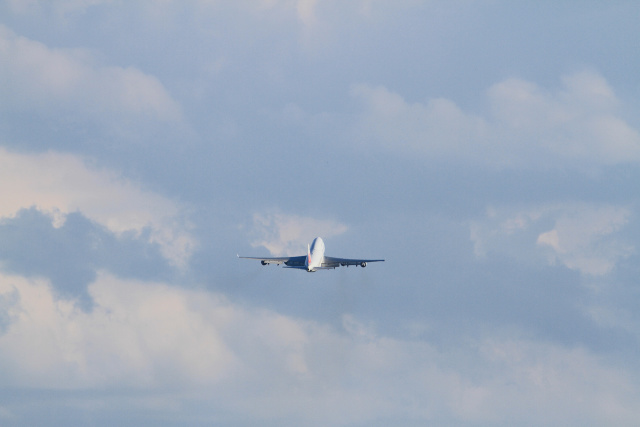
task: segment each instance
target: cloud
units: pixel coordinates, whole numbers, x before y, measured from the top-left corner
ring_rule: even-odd
[[[623,163],[637,163],[640,159],[640,136],[637,131],[616,115],[619,102],[612,89],[604,78],[596,73],[586,71],[562,78],[563,88],[555,93],[549,93],[531,83],[516,79],[511,79],[493,86],[488,93],[494,120],[505,134],[504,136],[515,140],[519,136],[528,145],[536,147],[536,151],[566,161],[591,164],[611,165]]]
[[[614,268],[617,262],[631,255],[635,248],[615,235],[629,222],[630,212],[627,208],[611,206],[593,206],[566,209],[556,218],[554,228],[539,235],[537,241],[538,245],[552,248],[554,259],[571,269],[579,271],[584,274],[596,276],[607,274]]]
[[[0,218],[0,261],[3,270],[21,274],[27,277],[46,277],[50,279],[58,295],[75,297],[82,308],[90,309],[94,306],[86,287],[96,278],[96,269],[105,269],[122,277],[152,279],[171,277],[174,270],[169,262],[162,255],[160,245],[149,242],[150,229],[140,233],[128,232],[117,235],[100,225],[88,219],[78,212],[73,212],[66,215],[62,224],[54,224],[55,219],[43,211],[33,208],[20,210],[14,218]]]
[[[72,111],[75,116],[101,124],[115,118],[121,121],[129,120],[131,115],[141,119],[177,122],[182,120],[181,108],[173,99],[158,79],[133,67],[127,68],[96,65],[93,57],[88,51],[77,49],[51,49],[41,43],[17,35],[4,26],[0,26],[0,62],[6,65],[0,71],[0,94],[3,98],[2,111],[32,111],[48,115],[63,115]]]
[[[159,245],[164,256],[178,266],[185,266],[187,261],[195,246],[195,240],[188,230],[184,209],[174,202],[144,189],[139,185],[127,180],[108,170],[91,168],[78,156],[53,152],[34,154],[17,154],[0,148],[0,192],[3,202],[0,206],[0,218],[13,218],[20,210],[34,207],[43,212],[49,213],[54,219],[54,225],[60,227],[69,213],[78,212],[118,235],[127,232],[141,233],[146,229],[150,230],[149,241]]]
[[[464,421],[508,426],[525,420],[539,424],[561,424],[565,419],[632,424],[638,421],[638,388],[625,371],[609,367],[584,349],[498,336],[476,337],[473,342],[445,348],[423,341],[397,339],[378,334],[373,324],[365,324],[352,315],[344,315],[341,328],[241,306],[217,294],[168,286],[162,283],[122,280],[102,271],[89,289],[97,305],[90,314],[77,309],[69,300],[55,298],[47,281],[0,274],[0,304],[9,321],[0,337],[0,377],[5,387],[63,390],[135,390],[141,402],[160,397],[166,405],[151,408],[156,416],[166,411],[182,414],[196,402],[203,406],[198,415],[216,420],[219,413],[234,414],[235,419],[291,421],[298,424],[359,424],[388,419],[428,421],[445,424]],[[8,404],[5,411],[20,417],[21,407]],[[91,402],[101,402],[101,394],[89,393]]]
[[[637,421],[640,414],[633,406],[633,401],[639,396],[637,386],[630,382],[624,371],[602,364],[598,358],[581,348],[569,348],[525,340],[498,340],[488,339],[481,343],[480,351],[487,360],[494,363],[498,373],[497,381],[492,383],[491,389],[501,398],[503,402],[493,401],[488,404],[497,412],[504,411],[506,420],[529,412],[527,401],[531,403],[532,407],[544,408],[543,414],[531,415],[540,424],[550,424],[579,423],[599,425],[611,423],[630,425]]]
[[[405,154],[417,153],[430,159],[457,157],[465,157],[479,150],[472,141],[483,138],[487,125],[483,119],[467,115],[451,101],[443,98],[433,99],[425,103],[407,103],[401,96],[382,87],[371,87],[367,85],[356,85],[350,90],[353,96],[363,101],[365,109],[357,125],[360,132],[365,134],[364,138],[369,137],[385,148],[397,150]]]
[[[68,15],[82,13],[92,6],[98,5],[104,3],[109,3],[113,0],[53,0],[49,1],[37,0],[9,0],[8,4],[12,12],[18,14],[40,14],[47,10],[51,10],[57,18],[66,18]]]
[[[579,203],[560,204],[526,208],[489,208],[485,219],[472,221],[470,228],[475,254],[481,257],[497,254],[509,255],[523,261],[541,263],[560,264],[586,275],[601,276],[611,272],[618,262],[631,255],[635,249],[620,232],[630,222],[631,212],[627,207]]]
[[[164,285],[120,280],[102,273],[90,288],[96,307],[89,313],[77,309],[72,300],[56,299],[47,282],[43,280],[29,280],[16,276],[0,275],[0,287],[2,294],[18,294],[13,305],[5,306],[12,323],[0,338],[0,355],[3,383],[7,386],[65,389],[118,387],[146,388],[170,384],[210,382],[220,378],[234,363],[234,358],[215,329],[208,322],[215,319],[225,324],[227,314],[224,303],[208,296],[204,304],[213,310],[203,318],[204,312],[192,311],[192,307],[201,305],[203,295],[183,293]]]
[[[628,308],[613,304],[607,301],[598,301],[590,306],[585,306],[584,310],[589,317],[599,326],[607,331],[625,332],[625,339],[627,340],[631,337],[633,337],[631,341],[636,341],[640,336],[640,319],[638,319],[634,302],[630,302]]]
[[[431,99],[426,102],[409,103],[401,96],[383,87],[372,87],[368,85],[357,85],[352,88],[351,95],[362,102],[363,110],[355,127],[356,134],[361,140],[372,141],[376,146],[406,155],[417,155],[432,161],[446,160],[466,164],[477,164],[483,167],[543,169],[569,167],[578,169],[640,162],[640,134],[619,116],[620,103],[607,81],[597,73],[585,71],[564,77],[562,89],[554,92],[547,91],[533,83],[513,78],[494,85],[487,92],[488,114],[483,116],[465,112],[452,101],[444,98]]]
[[[347,231],[347,226],[333,220],[325,220],[286,214],[277,212],[257,213],[253,215],[253,224],[250,233],[257,236],[251,243],[253,247],[263,246],[269,250],[270,254],[275,256],[288,255],[299,255],[306,253],[306,245],[310,243],[312,239],[319,236],[325,238],[339,235]]]

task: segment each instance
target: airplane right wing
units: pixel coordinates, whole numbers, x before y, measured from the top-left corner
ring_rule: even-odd
[[[367,263],[372,262],[383,262],[383,259],[356,259],[338,258],[325,256],[323,261],[322,267],[331,268],[342,266],[356,265],[357,266],[365,267]]]

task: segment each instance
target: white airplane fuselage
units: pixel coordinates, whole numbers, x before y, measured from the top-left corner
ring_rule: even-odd
[[[308,272],[314,272],[321,267],[324,260],[325,246],[324,242],[320,237],[316,237],[308,248],[308,252],[307,257],[305,262],[305,266]]]

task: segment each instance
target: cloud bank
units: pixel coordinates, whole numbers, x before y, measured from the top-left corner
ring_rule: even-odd
[[[493,85],[486,93],[487,114],[481,115],[466,112],[449,99],[437,98],[422,102],[408,102],[400,95],[382,86],[355,85],[350,92],[363,106],[355,131],[360,140],[371,141],[378,147],[407,156],[416,155],[431,162],[449,161],[500,169],[522,168],[541,170],[571,167],[578,170],[621,164],[637,164],[640,160],[640,134],[619,115],[620,102],[606,80],[597,73],[585,71],[563,77],[562,88],[554,91],[546,90],[531,82],[514,78]]]
[[[196,242],[189,232],[184,209],[174,202],[149,191],[145,191],[137,184],[119,177],[116,173],[104,169],[90,168],[87,163],[77,156],[52,152],[33,154],[19,154],[0,148],[0,191],[3,201],[0,211],[0,218],[13,218],[20,210],[33,207],[52,216],[54,227],[61,227],[69,213],[79,212],[117,235],[127,232],[133,232],[139,235],[146,229],[150,230],[148,241],[159,245],[165,257],[177,266],[185,266]]]
[[[359,423],[399,416],[436,422],[443,419],[470,420],[500,424],[520,419],[520,414],[528,412],[536,424],[555,419],[562,414],[572,420],[589,422],[611,420],[624,424],[636,422],[640,417],[637,407],[638,391],[623,371],[606,366],[584,349],[535,342],[511,337],[482,337],[476,342],[457,349],[440,348],[429,342],[401,340],[385,336],[352,316],[344,315],[341,329],[264,310],[249,310],[211,292],[181,289],[164,284],[119,279],[103,271],[89,288],[97,307],[89,313],[77,309],[70,301],[54,297],[46,280],[28,280],[18,276],[0,275],[0,298],[6,317],[0,343],[1,375],[6,386],[68,390],[99,389],[170,390],[169,407],[203,399],[202,393],[214,397],[216,407],[259,419],[305,419],[313,411],[316,424]],[[466,359],[472,357],[476,362],[473,376],[466,372]],[[253,384],[252,391],[236,387],[244,382]],[[19,407],[7,407],[7,412],[20,411]]]

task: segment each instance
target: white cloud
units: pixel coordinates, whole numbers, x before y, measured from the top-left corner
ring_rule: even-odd
[[[434,159],[456,157],[466,159],[479,154],[478,142],[482,143],[487,125],[483,119],[466,114],[450,100],[441,98],[429,100],[426,104],[420,103],[407,103],[401,96],[382,87],[371,87],[367,85],[356,85],[351,90],[351,94],[364,102],[365,110],[358,125],[365,138],[371,137],[385,148],[396,150],[412,155],[416,153]]]
[[[55,299],[48,283],[42,280],[29,280],[15,276],[0,276],[0,293],[18,293],[13,305],[5,307],[12,322],[0,339],[0,366],[4,385],[25,386],[42,388],[69,389],[119,386],[146,388],[185,383],[194,384],[215,381],[234,365],[234,358],[211,322],[221,325],[230,320],[224,301],[197,293],[186,293],[163,285],[120,280],[102,273],[90,288],[96,307],[89,313],[80,310],[70,301]],[[211,311],[205,313],[192,307],[206,304]]]
[[[339,235],[347,231],[347,226],[333,220],[324,220],[301,216],[284,214],[279,212],[272,212],[268,213],[258,213],[254,214],[251,234],[258,236],[251,243],[253,247],[264,246],[273,256],[288,255],[300,255],[306,253],[306,247],[314,238],[319,236],[324,238]]]
[[[618,261],[627,257],[633,252],[634,247],[613,236],[629,222],[630,211],[625,208],[610,206],[578,206],[571,209],[565,209],[556,217],[554,228],[539,235],[536,244],[551,248],[555,259],[570,268],[582,273],[596,276],[606,274],[612,270]]]
[[[629,379],[625,371],[604,365],[598,358],[582,348],[567,348],[551,344],[522,340],[497,340],[489,339],[480,344],[480,351],[487,360],[494,362],[497,376],[490,387],[502,401],[493,400],[489,403],[497,411],[505,411],[507,417],[527,413],[534,408],[545,408],[539,413],[530,415],[537,420],[534,424],[549,424],[560,425],[569,423],[601,425],[609,424],[632,425],[639,421],[640,413],[634,406],[634,402],[638,397],[638,389]]]
[[[195,246],[195,239],[189,234],[182,207],[172,201],[143,189],[138,185],[118,177],[114,172],[89,168],[82,159],[73,155],[51,152],[36,154],[23,154],[13,153],[0,148],[0,196],[3,202],[0,206],[0,218],[14,216],[20,209],[34,207],[49,213],[54,217],[54,225],[61,226],[67,213],[78,211],[92,220],[119,234],[128,231],[142,232],[148,226],[151,230],[151,241],[159,244],[164,255],[177,265],[184,266]]]
[[[524,250],[528,252],[530,248],[535,246],[535,230],[531,232],[532,226],[545,217],[546,208],[527,208],[491,207],[487,209],[485,218],[475,220],[470,223],[470,237],[474,245],[474,254],[479,257],[485,257],[493,252],[502,253],[520,253]]]
[[[296,5],[296,8],[298,17],[303,24],[308,27],[313,27],[316,23],[316,14],[315,10],[318,2],[318,0],[299,0]]]
[[[479,338],[458,347],[442,349],[428,342],[397,339],[380,335],[372,324],[364,324],[352,315],[344,315],[342,331],[317,322],[288,317],[270,311],[245,308],[215,294],[154,283],[125,280],[101,273],[89,288],[96,305],[90,313],[80,310],[70,301],[55,298],[47,281],[0,274],[0,300],[9,320],[0,336],[0,376],[4,386],[78,390],[135,389],[152,400],[156,390],[162,390],[163,410],[180,411],[180,402],[194,397],[217,409],[256,419],[297,419],[303,424],[367,423],[382,419],[407,419],[447,423],[464,421],[511,425],[524,419],[535,424],[560,424],[567,419],[589,420],[618,425],[637,423],[640,419],[638,387],[625,371],[609,367],[584,349],[517,339],[495,337]],[[199,415],[216,417],[211,408]],[[11,415],[13,408],[10,404],[5,412]]]
[[[488,92],[489,100],[493,114],[493,120],[502,138],[508,138],[526,144],[535,150],[522,147],[524,153],[531,152],[537,155],[535,160],[542,160],[541,155],[551,155],[556,160],[580,163],[608,165],[640,161],[640,136],[637,131],[616,115],[619,104],[613,90],[602,76],[591,72],[583,72],[562,78],[564,88],[556,93],[546,91],[529,82],[516,79],[511,79],[493,86]]]
[[[563,88],[555,92],[546,91],[533,83],[518,79],[510,79],[492,86],[486,94],[490,112],[484,117],[465,112],[452,101],[445,99],[431,99],[426,102],[409,103],[399,95],[383,87],[355,86],[350,93],[363,102],[364,108],[355,130],[362,140],[371,141],[384,148],[409,155],[419,155],[432,160],[452,160],[465,163],[502,168],[522,167],[540,169],[571,166],[579,169],[595,166],[640,162],[640,134],[620,117],[618,111],[620,104],[612,89],[603,77],[593,72],[582,72],[562,78]]]
[[[623,331],[633,336],[638,340],[640,337],[640,322],[635,315],[635,310],[629,310],[622,307],[609,304],[605,301],[600,301],[595,304],[583,307],[585,312],[596,324],[605,329]]]
[[[0,60],[5,66],[0,69],[0,94],[3,98],[2,109],[14,111],[36,111],[47,114],[58,114],[62,111],[73,111],[76,116],[102,123],[116,117],[122,120],[130,119],[131,115],[143,118],[176,122],[182,120],[180,108],[156,77],[145,74],[136,68],[106,67],[95,65],[91,53],[77,49],[51,49],[43,44],[17,35],[0,25]]]
[[[539,262],[560,263],[583,274],[598,276],[608,274],[619,261],[633,254],[634,248],[620,233],[629,221],[631,214],[629,209],[619,206],[576,203],[561,204],[524,208],[489,208],[486,218],[474,221],[470,225],[471,239],[474,243],[474,249],[477,256],[487,256],[493,253],[506,254],[528,262]]]

